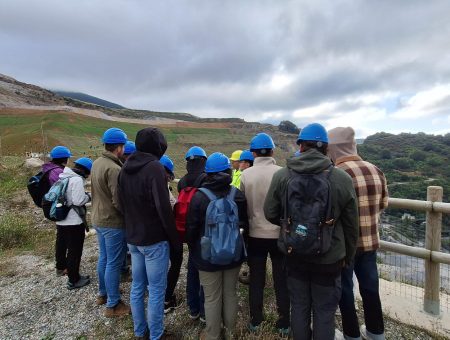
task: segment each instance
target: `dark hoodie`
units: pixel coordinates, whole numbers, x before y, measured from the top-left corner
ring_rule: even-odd
[[[314,271],[340,271],[344,258],[346,263],[350,263],[354,256],[356,249],[356,244],[358,237],[358,213],[357,200],[351,177],[345,172],[338,168],[333,168],[330,178],[332,198],[332,208],[334,213],[335,223],[333,236],[330,250],[320,256],[304,257],[297,257],[291,256],[287,258],[287,265],[289,270],[300,270],[303,268],[310,269]],[[314,149],[311,149],[301,153],[299,157],[291,158],[287,160],[287,167],[280,170],[274,174],[264,205],[264,209],[265,217],[271,222],[280,226],[280,219],[284,210],[284,198],[286,194],[287,183],[289,178],[289,168],[300,173],[318,173],[323,171],[331,165],[331,160],[326,156]]]
[[[175,221],[170,203],[165,171],[159,160],[167,148],[167,143],[163,134],[157,128],[147,128],[139,131],[136,137],[136,145],[137,151],[128,158],[120,173],[118,192],[121,210],[124,216],[125,222],[127,242],[137,246],[148,246],[159,242],[168,240],[173,247],[179,247],[178,236],[175,227]]]
[[[244,261],[244,255],[239,262],[234,262],[228,265],[214,265],[202,259],[201,252],[200,240],[204,233],[204,228],[206,211],[210,201],[204,193],[198,191],[192,198],[187,217],[186,228],[186,238],[194,265],[198,270],[210,272],[229,269],[239,266]],[[231,175],[220,172],[205,178],[202,186],[212,191],[217,196],[224,196],[228,194],[231,188],[230,184],[232,180]],[[236,191],[235,201],[238,207],[240,228],[244,228],[244,235],[248,235],[248,227],[247,206],[245,196],[240,190]]]
[[[206,176],[204,171],[205,169],[206,158],[196,158],[191,160],[188,160],[186,165],[187,173],[186,175],[182,177],[178,183],[177,188],[178,192],[187,187],[200,187],[203,181]],[[202,179],[198,178],[202,175]]]

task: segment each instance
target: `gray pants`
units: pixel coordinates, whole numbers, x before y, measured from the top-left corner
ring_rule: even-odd
[[[226,330],[226,337],[230,338],[234,331],[237,317],[238,301],[236,292],[237,288],[237,284],[240,266],[228,270],[212,272],[199,271],[200,281],[204,291],[205,299],[204,308],[205,306],[206,329],[206,340],[215,340],[220,338],[221,334],[221,325],[223,324]]]
[[[288,286],[291,303],[291,326],[293,333],[294,340],[310,340],[312,338],[316,340],[333,340],[335,336],[335,314],[341,295],[341,276],[332,277],[327,280],[329,282],[321,282],[324,280],[316,280],[317,275],[325,275],[305,271],[305,275],[293,277],[288,275]],[[311,309],[313,313],[313,329],[311,332]]]

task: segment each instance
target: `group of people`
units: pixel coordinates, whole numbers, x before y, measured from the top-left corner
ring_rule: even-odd
[[[259,133],[251,139],[248,150],[233,152],[230,158],[218,151],[208,156],[200,146],[190,147],[185,156],[187,174],[178,181],[178,200],[173,197],[167,183],[174,179],[173,162],[166,156],[167,142],[160,129],[150,127],[139,130],[134,143],[129,141],[125,132],[117,128],[108,129],[103,136],[104,152],[93,163],[88,157],[75,160],[73,169],[66,166],[71,154],[67,147],[57,146],[50,154],[52,161],[44,166],[53,182],[70,175],[66,196],[70,205],[82,207],[92,199],[91,223],[96,228],[99,247],[97,271],[99,283],[97,305],[105,305],[104,316],[111,317],[132,314],[136,339],[160,339],[169,336],[164,327],[164,315],[181,306],[181,298],[174,295],[183,259],[183,242],[187,243],[189,251],[187,264],[186,297],[190,318],[206,323],[200,339],[231,339],[235,331],[238,307],[237,285],[242,264],[246,262],[249,269],[249,332],[258,332],[265,319],[264,304],[267,259],[270,255],[278,318],[274,326],[281,337],[292,335],[294,339],[335,339],[335,310],[341,309],[344,339],[384,339],[384,324],[378,286],[376,251],[379,246],[378,222],[380,213],[387,205],[388,192],[384,175],[376,166],[361,159],[357,153],[354,129],[339,127],[328,131],[320,124],[314,123],[303,127],[296,141],[298,149],[283,168],[277,165],[273,156],[275,145],[269,134]],[[57,275],[68,275],[68,289],[76,289],[89,284],[90,277],[79,273],[85,223],[76,211],[70,211],[65,220],[57,222],[56,263]],[[129,306],[121,300],[120,275],[126,266],[127,250],[131,255],[132,280]],[[358,326],[353,288],[353,272],[358,280],[364,308],[365,325]],[[84,180],[91,175],[91,195],[84,192]],[[144,302],[146,291],[148,295],[147,313]]]

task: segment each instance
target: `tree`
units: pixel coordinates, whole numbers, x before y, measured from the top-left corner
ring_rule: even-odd
[[[424,161],[426,159],[427,155],[425,152],[419,150],[415,150],[410,154],[410,158],[414,160],[415,161]]]

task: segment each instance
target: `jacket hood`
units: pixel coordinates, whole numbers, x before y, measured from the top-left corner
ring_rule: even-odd
[[[314,149],[310,149],[304,152],[303,152],[297,157],[289,158],[287,161],[287,166],[288,168],[300,173],[318,173],[323,171],[329,167],[332,163],[331,160],[320,152]]]
[[[350,127],[339,127],[332,129],[328,132],[329,140],[328,149],[328,153],[334,163],[336,163],[339,158],[353,156],[357,156],[357,150],[354,130]]]
[[[135,142],[137,150],[143,153],[153,154],[159,160],[165,152],[167,148],[167,142],[163,134],[159,129],[155,128],[151,128],[150,127],[138,131]]]
[[[154,154],[137,151],[132,154],[129,157],[122,168],[124,172],[131,174],[139,172],[141,168],[142,168],[152,161],[158,161],[159,157],[158,159]]]
[[[56,167],[63,168],[63,166],[60,166],[56,164],[49,162],[44,164],[43,163],[42,168],[43,172],[45,172],[51,169]]]
[[[227,192],[230,187],[231,181],[232,183],[232,178],[229,174],[221,172],[212,175],[208,175],[204,182],[202,186],[215,192]]]
[[[60,179],[65,179],[65,178],[77,176],[83,178],[84,180],[84,178],[75,172],[70,168],[69,167],[65,167],[63,171],[59,176]]]
[[[206,159],[202,157],[203,158],[195,158],[191,160],[188,160],[186,164],[186,169],[189,174],[196,174],[203,173],[205,169]]]

